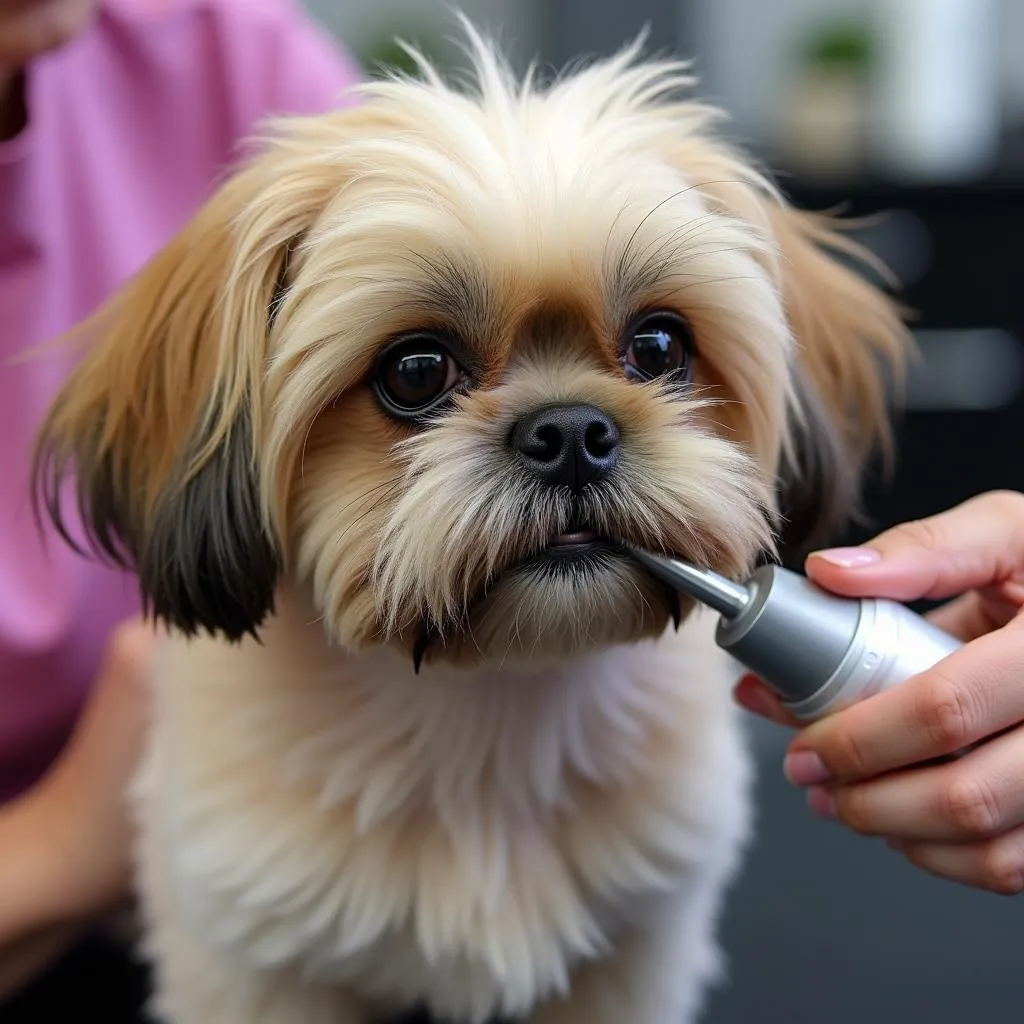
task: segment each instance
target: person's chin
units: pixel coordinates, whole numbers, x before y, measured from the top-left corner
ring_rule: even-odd
[[[70,43],[87,29],[98,9],[99,0],[6,0],[0,8],[0,70],[7,68],[12,73],[24,68],[40,57]]]

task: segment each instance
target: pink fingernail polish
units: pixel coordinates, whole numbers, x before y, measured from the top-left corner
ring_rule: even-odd
[[[837,816],[836,802],[834,796],[821,786],[813,786],[807,790],[807,803],[811,810],[818,816],[827,820],[835,820]]]
[[[783,770],[785,776],[790,783],[797,786],[811,786],[820,784],[830,779],[830,774],[818,755],[811,751],[796,751],[787,755],[784,761]]]
[[[827,549],[813,552],[811,557],[816,557],[842,568],[858,568],[877,563],[881,558],[881,554],[875,549],[860,547]]]

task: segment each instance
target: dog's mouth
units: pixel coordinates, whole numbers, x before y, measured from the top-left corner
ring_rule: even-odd
[[[590,545],[598,541],[598,536],[594,531],[587,529],[576,529],[572,531],[553,535],[549,542],[549,548],[557,550],[568,548],[570,549]]]
[[[584,523],[574,522],[562,531],[551,534],[545,545],[506,567],[477,591],[467,603],[460,620],[447,623],[448,627],[456,630],[465,629],[473,611],[505,577],[519,573],[537,574],[537,578],[549,576],[566,577],[581,581],[610,568],[619,559],[630,560],[621,543],[606,536]],[[413,668],[418,673],[426,652],[441,636],[437,624],[424,620],[413,645]],[[657,581],[664,592],[664,597],[671,619],[678,630],[681,620],[681,607],[679,593]]]
[[[575,526],[568,530],[551,536],[546,546],[525,561],[526,565],[547,561],[556,563],[588,556],[599,550],[611,549],[611,543],[592,529],[581,526]]]

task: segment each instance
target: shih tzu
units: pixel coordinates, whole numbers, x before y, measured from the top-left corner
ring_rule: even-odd
[[[87,352],[51,407],[36,454],[40,502],[69,539],[134,570],[151,615],[169,628],[155,670],[153,723],[132,799],[139,827],[138,876],[148,951],[157,966],[156,1015],[169,1024],[369,1024],[418,1007],[458,1024],[505,1018],[536,1024],[682,1024],[694,1020],[718,968],[715,923],[749,831],[748,758],[729,689],[737,673],[712,642],[712,621],[633,565],[619,544],[673,552],[729,575],[745,572],[790,529],[792,543],[813,539],[852,509],[865,459],[889,436],[886,383],[908,342],[898,307],[841,255],[850,245],[831,220],[793,210],[770,182],[714,134],[714,112],[690,98],[687,65],[641,57],[640,43],[546,83],[514,80],[492,45],[468,28],[475,80],[456,89],[421,60],[421,74],[361,85],[361,101],[322,116],[283,120],[180,234],[86,326]]]

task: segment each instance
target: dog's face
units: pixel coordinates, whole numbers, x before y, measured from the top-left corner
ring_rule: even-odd
[[[259,627],[283,575],[309,590],[332,638],[352,647],[388,642],[426,660],[570,655],[585,646],[634,641],[663,632],[679,602],[620,552],[621,543],[677,553],[727,574],[740,573],[773,544],[776,525],[798,524],[805,536],[852,505],[862,460],[886,425],[878,356],[898,362],[904,331],[889,300],[818,248],[834,240],[823,222],[798,214],[708,133],[709,111],[671,95],[688,81],[680,66],[637,63],[632,49],[542,90],[511,85],[488,47],[476,41],[480,94],[457,94],[435,79],[375,84],[357,107],[289,124],[95,320],[91,350],[55,403],[42,435],[38,464],[43,490],[59,523],[61,479],[75,465],[82,516],[96,546],[136,567],[152,611],[177,627],[240,636]]]

